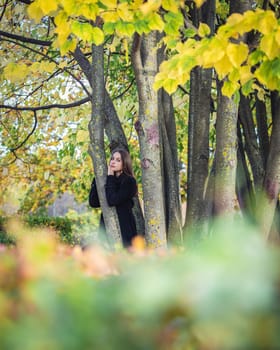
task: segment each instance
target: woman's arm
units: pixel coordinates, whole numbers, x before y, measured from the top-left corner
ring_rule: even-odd
[[[134,197],[137,191],[136,181],[133,177],[127,176],[121,183],[119,189],[115,177],[111,175],[108,175],[106,184],[105,188],[107,201],[109,206],[114,206],[119,205]]]
[[[91,188],[89,196],[89,205],[94,208],[96,208],[100,207],[100,204],[97,190],[96,183],[95,177],[92,182]]]

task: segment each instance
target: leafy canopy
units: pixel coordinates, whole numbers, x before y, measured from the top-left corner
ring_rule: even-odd
[[[180,29],[183,25],[183,17],[180,10],[184,5],[183,1],[157,0],[150,0],[146,2],[140,0],[130,1],[104,0],[100,1],[90,0],[86,1],[78,0],[54,0],[47,2],[40,0],[35,0],[28,8],[29,15],[38,22],[46,15],[54,16],[56,27],[55,32],[57,36],[55,45],[60,48],[62,54],[74,49],[78,40],[98,45],[103,43],[106,35],[114,33],[121,36],[131,37],[135,32],[141,35],[153,30],[164,31],[166,35],[164,42],[171,51],[172,57],[162,64],[154,85],[155,89],[163,87],[169,93],[173,93],[180,84],[184,84],[190,79],[190,71],[196,66],[215,69],[219,79],[226,79],[223,89],[223,94],[231,96],[242,87],[244,95],[248,94],[259,83],[271,90],[280,90],[280,25],[274,12],[258,9],[254,11],[248,11],[243,14],[232,14],[214,36],[210,37],[210,28],[202,22],[197,30],[192,30],[191,38],[182,43]],[[260,40],[257,47],[250,47],[241,40],[243,35],[252,31],[259,32]],[[92,26],[92,21],[98,23],[98,19],[102,21],[103,26]],[[200,0],[195,0],[195,5],[199,7],[206,1]]]

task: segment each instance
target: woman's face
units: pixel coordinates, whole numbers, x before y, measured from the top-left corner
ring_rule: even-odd
[[[122,172],[123,168],[123,162],[121,156],[122,155],[118,152],[115,152],[112,156],[110,162],[110,166],[114,173],[118,173]]]

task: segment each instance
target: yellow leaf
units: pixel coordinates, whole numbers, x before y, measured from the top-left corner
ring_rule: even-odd
[[[277,46],[277,43],[273,34],[269,34],[271,35],[265,35],[261,40],[260,44],[260,48],[267,56],[270,60],[272,60],[280,55],[280,48],[278,44]]]
[[[162,0],[162,7],[167,11],[173,12],[176,13],[179,11],[179,4],[174,0]]]
[[[242,14],[236,13],[235,13],[231,15],[230,16],[227,20],[227,23],[226,24],[230,26],[234,26],[241,23],[242,22],[244,18]]]
[[[64,11],[59,11],[54,20],[54,21],[57,27],[58,26],[59,26],[67,22],[68,18],[67,13]]]
[[[77,45],[77,41],[74,37],[74,39],[64,41],[63,44],[62,44],[58,46],[60,50],[62,56],[63,56],[70,51],[74,51]]]
[[[243,66],[242,65],[239,69],[240,81],[242,85],[243,85],[249,81],[249,80],[253,78],[253,74],[251,72],[251,67],[247,65]]]
[[[275,13],[271,11],[263,11],[263,15],[260,19],[258,28],[261,33],[266,34],[270,34],[276,29],[278,25],[277,20],[275,16]]]
[[[40,69],[43,73],[44,72],[52,73],[56,67],[56,64],[53,62],[42,61],[40,65]]]
[[[79,6],[80,5],[77,0],[60,0],[62,6],[65,12],[69,15],[70,15],[77,12],[77,9]]]
[[[68,38],[71,33],[71,29],[70,24],[69,22],[61,22],[61,24],[60,25],[56,27],[55,32],[56,33],[58,34],[57,40],[56,41],[58,46],[59,46],[63,45]]]
[[[83,130],[79,130],[77,133],[76,137],[76,141],[79,143],[81,142],[85,142],[89,141],[89,135],[88,131]]]
[[[169,95],[170,94],[171,94],[177,90],[178,84],[177,80],[169,78],[167,78],[163,83],[163,87]]]
[[[141,12],[145,15],[146,15],[153,12],[157,12],[161,5],[161,1],[159,0],[149,0],[142,5],[140,7]]]
[[[130,22],[133,21],[133,13],[129,8],[127,4],[128,3],[120,3],[117,8],[117,12],[120,18],[124,21]]]
[[[37,2],[34,2],[29,5],[27,10],[28,16],[32,19],[37,23],[39,23],[41,19],[44,15],[44,14],[40,7],[39,7]]]
[[[213,38],[213,39],[210,46],[206,46],[206,50],[203,51],[202,56],[203,66],[206,68],[210,68],[224,57],[225,53],[224,47],[224,43],[217,38]]]
[[[243,43],[237,44],[229,43],[226,49],[226,52],[229,59],[235,68],[242,66],[241,65],[246,59],[248,55],[249,50],[247,45]]]
[[[198,30],[198,34],[200,37],[204,37],[209,35],[211,31],[208,25],[204,23],[200,23]]]
[[[57,0],[47,0],[49,1],[43,0],[39,0],[37,1],[38,5],[44,14],[45,15],[46,15],[52,12],[57,10],[58,4]]]
[[[238,90],[240,86],[237,82],[225,81],[222,88],[222,94],[225,96],[229,97],[229,98]]]
[[[214,64],[214,67],[218,75],[219,79],[223,79],[226,75],[230,73],[232,69],[233,68],[231,63],[228,58],[227,55],[223,55],[225,56],[220,60]]]
[[[109,9],[113,9],[117,7],[117,0],[101,0],[101,3],[107,7]]]
[[[24,80],[28,74],[28,67],[24,64],[20,63],[10,62],[4,69],[4,74],[5,78],[11,81],[11,83],[14,83],[19,82]]]
[[[101,14],[101,16],[106,24],[106,22],[110,22],[114,23],[118,21],[119,20],[119,16],[117,12],[111,11],[107,11],[109,12],[105,12]]]
[[[101,45],[104,41],[104,35],[103,31],[99,28],[98,27],[94,27],[93,29],[92,27],[92,40],[95,45]]]
[[[160,15],[156,13],[152,13],[147,17],[149,24],[148,22],[149,27],[151,30],[155,30],[162,31],[164,28],[164,23]]]
[[[194,0],[195,3],[197,8],[200,8],[206,0]]]

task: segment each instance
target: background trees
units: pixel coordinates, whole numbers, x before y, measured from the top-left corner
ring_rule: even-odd
[[[134,158],[137,174],[142,177],[147,242],[155,246],[164,245],[167,238],[179,240],[182,223],[180,210],[178,158],[184,161],[188,174],[187,227],[197,227],[202,234],[201,223],[213,215],[234,214],[239,207],[254,220],[258,221],[267,235],[270,231],[279,191],[278,113],[279,109],[280,50],[279,5],[277,1],[186,1],[183,5],[178,1],[117,2],[113,0],[93,1],[11,1],[1,1],[1,48],[3,55],[1,89],[2,101],[1,110],[2,156],[3,171],[1,178],[2,188],[7,187],[8,174],[16,174],[24,184],[18,170],[22,170],[26,177],[25,190],[31,191],[40,183],[42,198],[46,199],[46,194],[66,190],[58,181],[67,185],[85,200],[92,175],[87,149],[89,140],[87,126],[90,120],[91,154],[101,193],[106,164],[105,159],[110,147],[120,144],[129,148]],[[165,89],[177,102],[185,92],[189,95],[188,140],[187,156],[175,154],[182,144],[180,132],[175,133],[176,104],[160,88]],[[73,177],[69,179],[69,172],[59,176],[52,168],[54,163],[47,165],[40,146],[47,141],[50,150],[47,155],[57,157],[56,167],[73,171]],[[42,165],[45,188],[38,176],[32,178],[32,164]],[[106,215],[112,237],[117,240],[114,215]],[[258,199],[261,194],[263,198],[262,212],[271,214],[256,215]],[[34,210],[41,197],[36,192],[31,201]],[[66,116],[54,108],[68,108]],[[104,63],[93,52],[100,49]],[[98,86],[97,74],[105,73]],[[137,130],[140,146],[133,130],[133,123]],[[106,213],[107,208],[104,200],[102,207]],[[129,65],[133,57],[133,71]],[[103,143],[103,130],[107,133]],[[49,137],[52,128],[55,136]],[[181,122],[177,118],[177,129]],[[210,139],[212,148],[208,150]]]

